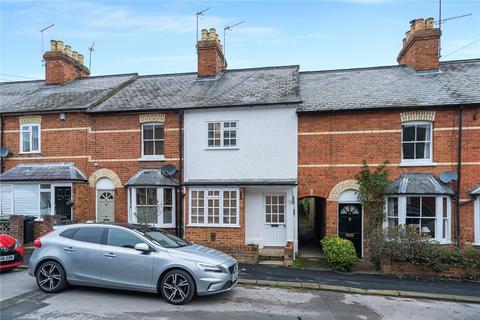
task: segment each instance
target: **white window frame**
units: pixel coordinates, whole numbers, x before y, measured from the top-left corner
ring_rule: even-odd
[[[400,143],[401,143],[400,147],[401,151],[401,161],[400,166],[426,166],[434,164],[433,159],[433,149],[434,151],[433,144],[433,122],[429,121],[411,121],[409,122],[405,122],[401,124],[401,139]],[[430,125],[430,145],[429,158],[419,159],[404,159],[404,153],[403,149],[404,141],[403,137],[404,133],[403,132],[404,126],[417,126],[420,125]],[[416,140],[413,142],[417,142]]]
[[[286,193],[268,193],[264,194],[264,223],[267,225],[286,225],[287,213],[287,197]],[[284,215],[284,221],[282,222],[267,222],[266,220],[267,210],[267,200],[266,200],[268,196],[273,197],[278,197],[283,196],[284,198],[283,209],[284,207],[283,217]],[[277,215],[280,213],[276,213]],[[272,213],[269,214],[273,214],[273,211]]]
[[[165,160],[165,127],[164,123],[158,122],[151,122],[149,123],[142,123],[141,126],[141,156],[140,160],[143,161],[158,161]],[[154,145],[156,141],[162,141],[163,143],[163,154],[159,155],[145,155],[144,152],[144,126],[146,126],[147,125],[151,125],[156,126],[154,125],[162,126],[163,128],[163,139],[149,139],[149,141],[154,141]]]
[[[41,153],[41,124],[39,123],[26,123],[20,125],[20,130],[19,134],[20,138],[20,154],[34,154]],[[38,127],[38,150],[32,150],[33,142],[33,127]],[[29,151],[25,151],[23,141],[24,143],[23,135],[24,131],[29,133],[29,139],[28,144],[29,142],[30,149]],[[28,130],[26,131],[23,130],[24,127],[28,127]]]
[[[385,198],[385,202],[384,227],[388,227],[388,220],[387,216],[388,204],[387,198],[398,198],[398,225],[406,225],[407,197],[435,197],[435,238],[431,238],[437,241],[442,244],[451,244],[451,230],[452,225],[451,212],[451,197],[447,195],[399,195],[397,196],[393,195]],[[446,198],[447,210],[447,224],[446,233],[445,237],[443,237],[443,198]]]
[[[50,211],[47,215],[55,215],[55,187],[69,187],[73,190],[72,183],[64,182],[58,182],[54,183],[46,181],[41,181],[39,182],[31,183],[27,182],[21,183],[6,183],[4,184],[12,186],[11,198],[9,200],[11,207],[11,213],[5,215],[18,214],[23,214],[20,212],[16,212],[15,199],[15,190],[16,186],[28,184],[29,185],[36,185],[38,194],[38,199],[37,210],[38,214],[36,215],[38,220],[41,221],[45,215],[41,215],[41,192],[50,192],[50,202],[51,204]],[[49,189],[41,189],[41,185],[45,184],[51,185]],[[74,213],[73,208],[71,213],[72,217],[72,221],[74,218]],[[0,197],[0,212],[1,210],[2,200]],[[1,214],[5,214],[2,211]]]
[[[239,143],[238,135],[239,129],[239,121],[237,120],[223,120],[219,121],[207,121],[206,128],[206,149],[209,150],[227,149],[231,149],[233,150],[238,149]],[[209,143],[210,139],[208,135],[209,131],[209,125],[212,124],[217,124],[219,123],[220,125],[220,145],[216,146],[209,146]],[[225,146],[225,142],[224,133],[226,131],[235,131],[236,135],[235,139],[237,143],[233,146],[229,145],[230,146]],[[235,123],[236,125],[235,129],[232,130],[230,126],[230,128],[225,128],[225,123]]]
[[[474,202],[474,243],[475,245],[480,246],[480,195],[478,196],[477,196],[475,201]]]
[[[129,218],[128,218],[130,223],[137,223],[136,213],[137,193],[137,188],[151,188],[156,189],[157,203],[157,223],[153,224],[153,226],[163,228],[176,228],[176,192],[175,188],[171,187],[140,186],[136,186],[134,187],[129,187],[128,194]],[[172,223],[163,223],[163,205],[164,189],[172,189]]]
[[[240,189],[238,188],[193,188],[189,190],[189,195],[188,226],[214,227],[240,228]],[[236,224],[227,224],[223,222],[223,199],[224,201],[223,194],[224,191],[236,191]],[[192,223],[192,191],[204,191],[204,206],[203,211],[204,223]],[[219,199],[219,223],[208,223],[208,191],[219,191],[220,194]],[[209,197],[212,198],[212,196]]]

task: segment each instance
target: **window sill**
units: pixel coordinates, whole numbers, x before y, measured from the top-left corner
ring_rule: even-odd
[[[473,246],[477,246],[480,247],[480,242],[476,243],[478,242],[472,243]]]
[[[403,161],[400,163],[400,167],[424,167],[433,166],[437,166],[437,164],[436,162],[428,161]]]
[[[453,243],[450,241],[439,241],[439,244],[442,245],[450,245]]]
[[[210,228],[240,228],[240,225],[228,225],[210,224],[187,224],[187,227],[193,227]]]
[[[210,151],[223,150],[239,150],[239,148],[237,147],[209,147],[205,148],[206,151]]]
[[[40,155],[41,153],[41,151],[37,151],[33,152],[19,152],[19,155]]]
[[[138,161],[165,161],[165,157],[163,156],[156,156],[154,157],[144,156],[140,158],[139,157]]]

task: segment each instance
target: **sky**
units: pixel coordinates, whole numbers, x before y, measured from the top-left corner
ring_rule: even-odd
[[[45,78],[42,63],[42,39],[40,30],[51,24],[55,25],[44,32],[44,48],[49,49],[51,39],[62,40],[74,50],[84,54],[87,67],[89,62],[89,46],[95,42],[91,63],[92,75],[116,74],[137,72],[142,75],[196,71],[196,11],[209,8],[199,20],[199,29],[215,27],[223,43],[223,27],[242,21],[246,21],[227,32],[226,53],[229,69],[285,65],[300,65],[301,70],[321,70],[390,65],[395,65],[405,32],[409,30],[409,21],[415,18],[438,17],[438,0],[405,0],[401,1],[379,0],[299,1],[215,1],[69,1],[65,0],[45,1],[14,1],[0,0],[0,81],[14,81]],[[468,17],[447,21],[442,28],[442,60],[480,58],[480,40],[473,44],[455,53],[459,49],[480,38],[480,0],[442,0],[442,19],[472,13]]]

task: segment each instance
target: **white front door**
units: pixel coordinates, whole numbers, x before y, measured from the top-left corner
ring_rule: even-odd
[[[102,222],[114,222],[114,190],[97,190],[97,221]]]
[[[262,241],[264,246],[285,246],[287,241],[286,216],[286,196],[283,192],[278,194],[266,194],[264,200],[265,201],[264,206],[264,217],[265,229],[263,241]]]

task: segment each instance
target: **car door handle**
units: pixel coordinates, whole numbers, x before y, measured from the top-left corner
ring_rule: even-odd
[[[113,258],[117,256],[113,253],[105,253],[104,256],[106,257]]]
[[[71,247],[65,247],[64,250],[70,252],[76,251],[75,250],[75,249]]]

